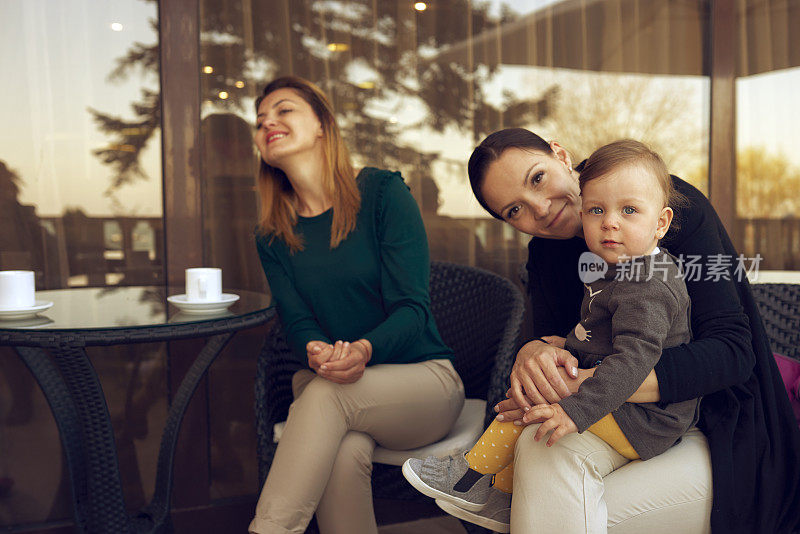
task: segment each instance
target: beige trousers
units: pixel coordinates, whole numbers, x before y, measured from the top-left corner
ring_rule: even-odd
[[[711,463],[706,437],[696,428],[691,429],[680,442],[662,454],[646,461],[629,461],[598,437],[589,432],[567,435],[550,448],[545,446],[546,439],[537,443],[533,439],[537,425],[531,425],[524,430],[516,445],[510,532],[524,534],[546,532],[594,534],[599,533],[695,534],[710,532],[710,517],[712,501]]]
[[[249,531],[260,534],[303,533],[315,510],[322,534],[375,534],[377,530],[372,504],[371,486],[372,452],[376,442],[383,447],[398,450],[412,449],[437,441],[447,434],[460,413],[464,402],[464,389],[460,379],[449,360],[433,360],[414,364],[386,364],[367,368],[362,378],[353,384],[339,385],[322,378],[307,370],[296,372],[293,382],[295,397],[269,473],[261,493]]]

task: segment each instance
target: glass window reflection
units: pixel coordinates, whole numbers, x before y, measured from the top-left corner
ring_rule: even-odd
[[[0,227],[0,269],[35,269],[39,289],[87,285],[133,284],[141,282],[141,260],[134,257],[130,232],[137,222],[144,222],[161,232],[161,150],[157,129],[159,125],[157,4],[139,1],[98,3],[87,0],[48,1],[44,0],[4,1],[0,32],[0,43],[5,52],[0,59],[0,67],[7,81],[14,81],[13,98],[0,99],[0,114],[5,118],[0,128],[0,185],[3,223]],[[162,251],[150,248],[147,282],[160,280]],[[123,219],[132,217],[137,221],[131,224]]]
[[[429,235],[432,259],[482,266],[516,280],[519,263],[525,260],[528,238],[500,226],[480,208],[469,190],[465,166],[471,150],[487,134],[504,127],[525,126],[568,147],[578,162],[600,145],[623,136],[644,140],[664,155],[672,171],[707,191],[708,127],[708,81],[702,61],[707,14],[705,1],[656,3],[621,0],[604,2],[542,1],[537,2],[445,0],[427,3],[424,10],[415,9],[413,2],[244,0],[201,1],[201,61],[202,115],[208,119],[221,114],[253,122],[252,101],[267,81],[279,74],[297,74],[318,83],[331,97],[356,164],[401,170],[421,208]],[[217,202],[209,192],[225,182],[206,172],[206,204]],[[224,149],[206,157],[218,176]],[[203,134],[224,139],[223,126],[210,126]],[[253,184],[253,171],[240,170],[242,183]],[[230,219],[211,221],[205,216],[210,233]],[[210,254],[214,263],[225,261],[221,250]],[[235,218],[229,225],[244,225]]]
[[[163,244],[157,3],[151,0],[118,0],[100,3],[92,0],[4,0],[0,20],[0,68],[5,92],[0,100],[0,258],[0,270],[14,269],[35,270],[37,290],[101,285],[85,291],[110,291],[106,286],[162,283]],[[72,519],[70,492],[58,431],[46,400],[32,376],[11,348],[0,349],[0,526],[10,530],[43,528]],[[101,348],[90,352],[99,379],[108,395],[108,406],[114,423],[127,502],[136,508],[152,494],[159,438],[152,429],[162,427],[168,403],[165,384],[167,357],[163,343],[143,346]],[[85,316],[64,304],[59,312],[77,318]],[[35,320],[49,322],[53,320],[42,315]]]

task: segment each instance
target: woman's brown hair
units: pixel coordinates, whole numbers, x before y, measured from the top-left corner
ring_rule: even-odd
[[[332,200],[333,215],[330,245],[332,249],[338,246],[355,228],[360,205],[360,195],[349,153],[336,122],[333,109],[326,95],[314,84],[302,78],[291,76],[277,78],[269,83],[255,103],[256,114],[264,98],[278,89],[288,88],[293,90],[310,105],[322,126],[324,142],[325,166],[322,179],[325,192]],[[303,249],[302,236],[296,233],[297,214],[292,200],[294,192],[291,184],[283,171],[266,163],[262,158],[260,164],[258,187],[260,206],[259,231],[282,239],[293,253]]]

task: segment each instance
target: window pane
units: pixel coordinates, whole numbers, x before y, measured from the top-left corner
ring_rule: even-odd
[[[0,43],[6,52],[0,58],[0,67],[13,97],[0,99],[0,203],[0,269],[35,269],[39,288],[150,282],[160,280],[163,252],[160,239],[152,239],[145,263],[135,254],[133,228],[143,222],[158,236],[162,231],[162,215],[160,159],[157,32],[153,23],[157,15],[155,3],[130,0],[98,3],[87,0],[62,0],[4,1],[0,32]]]
[[[800,36],[790,29],[800,26],[800,0],[765,0],[743,2],[739,13],[740,45],[738,52],[738,66],[740,73],[736,85],[736,150],[736,203],[739,247],[747,257],[762,256],[761,269],[794,270],[800,269],[800,172],[800,156],[797,151],[800,141],[797,125],[800,118],[800,102],[796,96],[800,77]]]
[[[277,75],[296,74],[318,83],[331,97],[356,164],[401,170],[422,208],[434,258],[485,267],[515,279],[529,238],[502,226],[479,207],[469,188],[465,166],[473,147],[487,134],[504,127],[523,126],[564,144],[578,161],[602,144],[624,136],[641,139],[662,153],[671,170],[707,191],[708,127],[708,83],[703,64],[707,11],[706,1],[671,1],[611,0],[603,2],[446,0],[428,3],[421,12],[409,1],[295,1],[203,1],[203,119],[220,123],[214,139],[223,139],[238,119],[253,123],[253,99],[266,82]],[[241,179],[240,193],[251,186],[253,174],[235,164]],[[210,159],[225,158],[224,143]],[[226,168],[234,163],[217,161],[209,166]]]
[[[163,251],[158,55],[157,4],[151,1],[119,0],[100,2],[92,0],[3,0],[0,4],[0,64],[5,92],[0,106],[0,269],[34,269],[38,289],[78,286],[150,283],[161,282]],[[10,348],[0,349],[0,530],[72,519],[72,507],[67,468],[63,466],[59,435],[46,400],[32,376]],[[166,356],[165,344],[94,349],[89,352],[105,392],[119,450],[125,496],[129,507],[140,508],[152,495],[158,446],[168,403],[164,383]]]

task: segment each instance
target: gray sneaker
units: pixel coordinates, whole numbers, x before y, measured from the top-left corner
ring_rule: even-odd
[[[443,458],[429,457],[424,460],[410,458],[403,464],[402,471],[404,476],[413,487],[428,497],[445,500],[464,509],[477,512],[485,506],[491,489],[492,474],[482,475],[470,470],[467,462],[463,455],[456,455]]]
[[[449,502],[442,499],[436,499],[436,503],[442,510],[451,515],[462,520],[472,523],[496,532],[505,533],[510,533],[510,518],[511,494],[492,488],[489,498],[484,508],[478,512],[472,512],[456,506]]]

